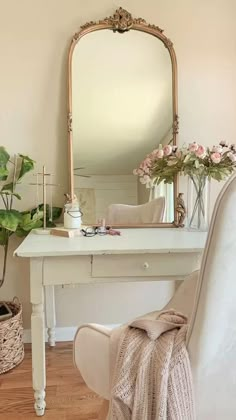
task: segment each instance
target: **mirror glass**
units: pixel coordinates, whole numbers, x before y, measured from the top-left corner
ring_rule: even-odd
[[[71,83],[73,147],[74,191],[78,198],[83,214],[82,220],[84,224],[96,224],[98,220],[105,218],[107,223],[127,225],[149,223],[174,222],[174,198],[173,185],[161,185],[155,188],[148,185],[143,185],[133,171],[146,156],[159,146],[171,143],[173,139],[173,108],[172,65],[169,51],[160,39],[148,33],[136,30],[132,30],[121,33],[106,29],[88,33],[82,37],[74,48],[71,67]]]

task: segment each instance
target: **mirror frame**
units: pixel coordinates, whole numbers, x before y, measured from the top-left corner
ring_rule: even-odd
[[[179,129],[178,104],[177,77],[177,63],[175,51],[171,40],[164,35],[161,28],[153,24],[149,24],[142,18],[133,18],[129,12],[120,7],[113,15],[97,22],[91,21],[81,26],[79,31],[72,37],[71,43],[69,48],[68,67],[68,113],[67,117],[68,139],[69,171],[69,201],[74,197],[74,179],[73,156],[73,132],[72,125],[73,121],[72,114],[72,60],[74,48],[82,37],[91,32],[106,29],[108,29],[119,32],[123,32],[131,30],[135,30],[148,33],[160,39],[168,50],[170,55],[172,67],[172,91],[173,113],[173,123],[172,127],[173,139],[173,145],[177,145],[177,137]],[[178,181],[176,176],[173,187],[174,199],[174,221],[170,223],[143,224],[137,225],[121,226],[125,227],[179,227],[177,223],[176,203],[178,192]]]

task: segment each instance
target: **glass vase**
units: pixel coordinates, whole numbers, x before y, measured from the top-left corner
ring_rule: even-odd
[[[187,221],[189,229],[194,230],[207,231],[209,226],[209,211],[210,189],[210,181],[207,176],[199,175],[188,176],[188,183],[187,206]]]

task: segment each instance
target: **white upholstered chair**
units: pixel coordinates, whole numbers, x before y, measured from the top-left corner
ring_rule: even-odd
[[[165,308],[175,308],[189,316],[190,324],[187,342],[192,368],[196,404],[197,420],[236,420],[236,414],[236,174],[234,174],[224,186],[217,200],[214,210],[201,266],[200,272],[193,273],[183,282],[170,302]],[[105,399],[109,400],[109,329],[96,325],[88,325],[81,328],[76,335],[74,343],[74,360],[88,386]]]
[[[109,205],[107,210],[106,219],[106,223],[111,225],[120,224],[132,224],[155,223],[159,223],[163,221],[164,214],[165,210],[165,197],[159,197],[144,204],[140,205],[113,204]]]

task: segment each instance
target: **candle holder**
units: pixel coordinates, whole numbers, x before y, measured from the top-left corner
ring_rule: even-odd
[[[51,173],[47,173],[46,168],[44,164],[42,172],[37,172],[39,173],[35,174],[37,177],[37,181],[36,183],[32,183],[29,185],[35,185],[37,188],[37,206],[39,206],[39,195],[38,190],[40,186],[42,187],[43,191],[43,226],[42,228],[34,229],[34,233],[39,234],[50,234],[51,228],[47,228],[47,187],[50,186],[50,187],[55,186],[59,186],[59,184],[47,183],[46,181],[47,177],[51,177],[52,175]],[[51,196],[50,208],[49,210],[51,215],[50,218],[51,223],[52,221],[52,198]],[[38,179],[40,175],[42,178],[42,182],[38,183]]]

